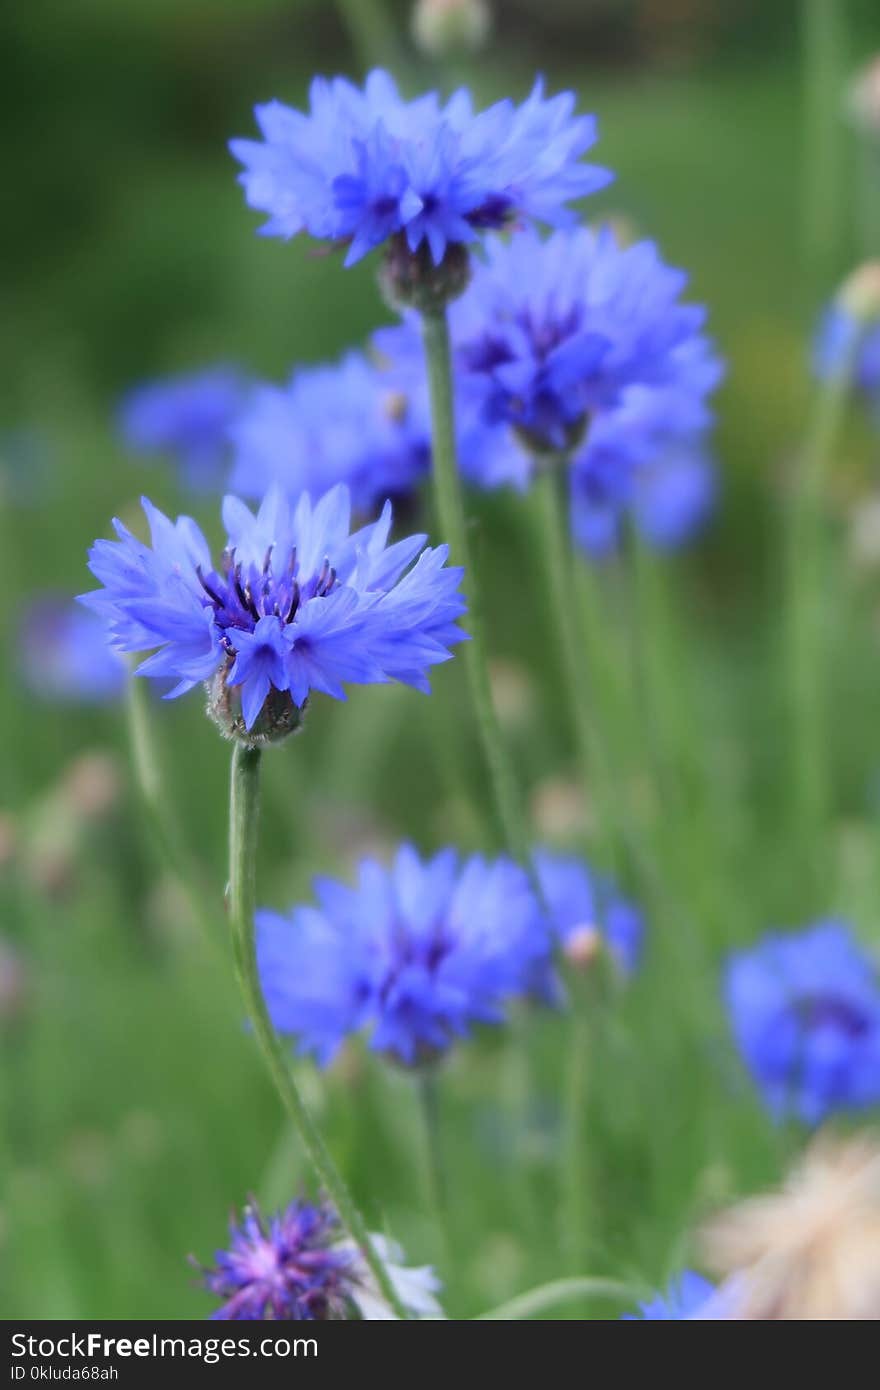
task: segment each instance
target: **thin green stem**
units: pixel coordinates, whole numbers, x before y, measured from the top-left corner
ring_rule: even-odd
[[[591,1016],[593,1001],[585,997],[587,991],[576,989],[571,1005],[566,1054],[563,1139],[561,1152],[562,1164],[561,1240],[567,1255],[567,1263],[572,1270],[580,1267],[585,1251],[589,1248],[590,1200],[591,1180],[587,1136],[587,1110],[591,1055],[595,1047],[595,1021]]]
[[[640,1296],[640,1291],[614,1280],[584,1276],[557,1280],[535,1288],[506,1302],[478,1316],[475,1320],[522,1320],[571,1301],[592,1298],[606,1298],[621,1302],[634,1301]]]
[[[479,582],[472,562],[457,458],[449,333],[445,309],[422,314],[422,320],[431,402],[433,473],[438,518],[453,561],[464,566],[469,608],[467,622],[471,640],[463,648],[470,691],[490,779],[497,816],[510,853],[525,866],[531,865],[529,840],[519,794],[492,697]]]
[[[619,871],[623,860],[622,845],[625,838],[625,816],[619,801],[616,777],[600,725],[598,693],[602,678],[600,668],[609,662],[608,650],[587,652],[578,624],[577,581],[567,518],[567,470],[562,460],[543,470],[534,487],[539,527],[539,542],[547,582],[549,603],[558,644],[565,692],[582,781],[595,806],[598,836],[607,867]]]
[[[451,1261],[452,1251],[449,1192],[441,1122],[439,1080],[436,1071],[430,1068],[420,1070],[416,1080],[424,1134],[429,1196],[444,1243],[447,1262]]]
[[[828,657],[824,644],[828,608],[825,590],[823,495],[827,472],[841,429],[863,330],[854,329],[846,355],[836,372],[820,386],[801,462],[798,483],[790,509],[789,548],[789,664],[794,800],[806,863],[813,862],[818,874],[822,870],[818,860],[809,858],[820,848],[829,810],[831,781],[828,756],[826,696]]]
[[[394,1288],[384,1264],[376,1252],[362,1218],[296,1086],[284,1050],[270,1019],[259,982],[254,925],[261,751],[235,743],[232,759],[230,801],[228,901],[234,965],[245,1008],[267,1067],[283,1105],[295,1127],[310,1164],[364,1258],[384,1298],[400,1320],[408,1316]]]
[[[183,889],[193,916],[210,942],[217,942],[214,917],[204,905],[208,895],[199,867],[189,852],[183,834],[173,810],[174,802],[167,789],[161,751],[155,738],[150,703],[150,683],[144,678],[139,678],[130,669],[127,684],[126,706],[129,742],[137,789],[154,839],[161,855]]]
[[[846,0],[802,0],[801,37],[803,97],[803,149],[802,154],[803,188],[802,228],[806,258],[819,279],[832,265],[840,244],[842,218],[845,204],[841,186],[841,150],[842,128],[840,109],[847,67],[847,43]]]

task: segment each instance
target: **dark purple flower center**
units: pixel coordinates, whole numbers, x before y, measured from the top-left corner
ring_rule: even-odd
[[[276,616],[285,624],[292,622],[302,601],[328,595],[336,583],[336,572],[326,557],[319,573],[300,584],[296,547],[292,549],[282,570],[276,573],[273,567],[273,552],[270,546],[261,569],[254,565],[246,566],[236,561],[234,549],[224,551],[221,574],[213,570],[206,576],[199,567],[197,571],[202,588],[213,605],[217,627],[223,632],[230,628],[251,631],[262,617]]]
[[[829,1027],[841,1032],[848,1038],[855,1040],[864,1037],[870,1028],[870,1021],[862,1010],[850,1000],[834,994],[817,992],[800,998],[796,1005],[798,1015],[807,1030]]]

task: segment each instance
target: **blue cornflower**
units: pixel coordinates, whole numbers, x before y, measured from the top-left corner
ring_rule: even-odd
[[[880,1102],[880,978],[873,962],[864,954],[843,922],[823,921],[796,935],[769,934],[755,947],[732,956],[725,974],[725,995],[738,1047],[774,1117],[797,1116],[808,1125],[816,1125],[833,1111],[860,1108]]]
[[[542,850],[535,852],[534,861],[552,931],[565,952],[569,949],[575,953],[598,935],[604,941],[624,975],[631,975],[638,965],[644,936],[644,919],[640,910],[620,894],[613,884],[596,876],[579,857]]]
[[[435,265],[441,264],[449,248],[472,242],[483,229],[506,227],[526,218],[557,225],[572,217],[565,205],[606,185],[612,176],[605,170],[580,161],[596,140],[595,118],[574,115],[575,97],[571,92],[546,99],[540,80],[522,105],[505,100],[476,113],[469,93],[461,88],[443,105],[435,92],[405,102],[390,75],[378,69],[369,74],[362,90],[342,78],[312,80],[308,114],[274,101],[255,109],[263,141],[232,140],[230,148],[245,169],[240,178],[250,206],[269,215],[263,234],[290,238],[304,231],[314,238],[348,244],[347,266],[392,237],[402,241],[411,254],[426,246]]]
[[[303,368],[294,373],[286,387],[256,386],[232,429],[236,460],[230,483],[233,490],[247,496],[261,496],[275,483],[293,500],[303,491],[320,494],[339,482],[347,483],[356,513],[366,514],[388,497],[406,498],[426,474],[430,464],[430,423],[426,387],[398,380],[393,371],[383,371],[362,354],[349,351],[338,364]]]
[[[215,1267],[202,1270],[205,1290],[225,1300],[211,1318],[226,1320],[312,1320],[391,1319],[395,1316],[377,1290],[372,1276],[358,1248],[342,1234],[337,1215],[329,1205],[297,1200],[267,1221],[254,1203],[245,1209],[241,1223],[230,1225],[230,1249],[215,1252]],[[416,1318],[443,1317],[434,1295],[440,1285],[429,1268],[404,1268],[400,1249],[380,1235],[370,1237],[404,1306]]]
[[[227,731],[254,743],[291,730],[313,689],[344,700],[343,683],[382,683],[394,680],[428,691],[427,669],[449,658],[449,648],[465,636],[456,624],[466,607],[459,591],[462,570],[444,567],[448,548],[425,549],[425,536],[417,535],[388,546],[392,510],[387,503],[379,520],[350,535],[350,497],[345,486],[337,486],[314,506],[306,493],[293,509],[278,490],[269,491],[255,516],[236,496],[226,497],[222,511],[228,539],[219,568],[215,569],[204,535],[193,520],[183,516],[174,523],[144,498],[152,544],[145,545],[116,520],[117,542],[98,540],[90,553],[90,570],[104,587],[82,598],[105,619],[112,644],[120,651],[157,650],[138,668],[139,674],[176,680],[169,699],[204,681],[213,682],[212,710]],[[230,701],[240,698],[241,718]]]
[[[664,264],[652,242],[621,247],[610,227],[555,232],[547,241],[530,232],[509,241],[487,238],[485,263],[477,265],[470,286],[450,311],[456,368],[465,389],[480,392],[484,419],[513,426],[533,453],[570,454],[594,414],[620,405],[626,390],[636,386],[690,386],[698,397],[705,394],[700,328],[706,315],[701,307],[679,303],[687,275]]]
[[[854,348],[856,352],[853,371],[853,379],[857,388],[867,395],[873,397],[880,396],[880,324],[875,322],[866,327],[839,298],[827,306],[820,320],[813,346],[813,364],[816,374],[823,379],[832,377],[842,370]]]
[[[19,653],[22,674],[31,692],[41,699],[89,703],[102,703],[120,697],[125,685],[125,665],[120,655],[108,646],[103,625],[96,616],[75,603],[72,597],[56,594],[44,594],[30,601],[25,609],[19,632]]]
[[[245,383],[240,373],[229,367],[221,366],[191,374],[173,377],[145,384],[131,390],[121,402],[118,415],[119,428],[126,445],[136,453],[167,455],[177,463],[189,485],[200,489],[217,485],[228,459],[230,428],[243,402]]]
[[[410,845],[403,845],[389,869],[372,859],[362,861],[356,888],[323,878],[314,881],[318,906],[297,906],[288,917],[264,910],[257,913],[257,953],[263,990],[276,1029],[296,1037],[300,1051],[313,1053],[325,1065],[348,1034],[369,1029],[372,1047],[411,1065],[443,1052],[474,1023],[500,1023],[509,997],[527,992],[534,977],[549,964],[549,935],[524,870],[505,857],[489,862],[476,855],[462,862],[451,848],[423,861]]]
[[[623,1320],[684,1320],[697,1319],[702,1315],[715,1294],[715,1289],[712,1283],[694,1271],[687,1270],[673,1280],[666,1291],[639,1305],[639,1314],[623,1314]]]

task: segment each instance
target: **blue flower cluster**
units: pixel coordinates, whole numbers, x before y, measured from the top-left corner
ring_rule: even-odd
[[[292,507],[277,489],[269,492],[255,515],[235,496],[226,497],[222,510],[228,538],[220,566],[215,570],[207,542],[193,519],[181,516],[175,523],[144,499],[152,544],[141,543],[120,521],[115,522],[118,541],[97,541],[90,554],[90,569],[103,587],[81,599],[104,618],[113,644],[120,651],[156,650],[138,669],[140,674],[176,680],[171,698],[220,673],[225,687],[238,691],[245,730],[252,731],[272,690],[286,696],[299,710],[313,690],[344,700],[344,683],[382,683],[395,680],[427,691],[427,669],[450,656],[449,648],[465,636],[456,623],[466,609],[459,588],[462,570],[445,566],[447,547],[427,549],[421,534],[388,545],[392,511],[387,504],[379,520],[351,534],[349,491],[341,485],[328,492],[314,507],[307,493]]]
[[[574,115],[575,98],[570,92],[546,99],[540,80],[521,106],[506,99],[478,113],[467,90],[459,90],[443,105],[435,92],[405,102],[389,73],[371,71],[362,90],[343,78],[313,80],[306,114],[276,101],[255,108],[262,141],[236,139],[230,148],[245,170],[240,177],[249,206],[270,216],[263,233],[288,238],[304,232],[316,239],[348,244],[346,264],[352,264],[390,238],[402,237],[411,253],[426,245],[435,264],[440,264],[450,246],[473,242],[484,229],[506,227],[527,218],[558,225],[566,219],[566,204],[606,186],[612,175],[581,160],[597,139],[594,118]]]
[[[378,1292],[360,1251],[343,1235],[336,1212],[326,1203],[317,1205],[298,1199],[267,1221],[254,1203],[245,1210],[241,1224],[230,1224],[230,1249],[216,1251],[214,1267],[202,1270],[204,1289],[225,1301],[211,1317],[220,1320],[314,1320],[389,1319],[395,1317]],[[383,1237],[371,1237],[399,1297],[412,1317],[442,1317],[435,1295],[439,1284],[430,1268],[408,1269],[399,1263],[403,1253]]]
[[[231,428],[243,403],[246,388],[243,376],[231,367],[221,366],[194,373],[151,382],[135,388],[124,397],[118,412],[119,429],[126,446],[140,454],[161,454],[170,458],[178,465],[187,484],[199,490],[219,486],[228,463]]]
[[[769,1109],[777,1119],[792,1115],[813,1126],[835,1111],[880,1103],[880,974],[842,922],[821,922],[796,935],[768,934],[755,948],[733,955],[726,970],[725,993],[735,1039]]]
[[[490,862],[477,855],[462,862],[451,848],[423,861],[410,845],[403,845],[389,869],[372,859],[363,860],[354,889],[327,879],[315,880],[316,906],[300,906],[285,917],[265,910],[257,914],[257,953],[263,992],[276,1029],[297,1038],[300,1051],[312,1053],[326,1065],[347,1035],[368,1029],[372,1047],[410,1066],[443,1053],[457,1036],[466,1035],[472,1023],[500,1023],[510,997],[529,992],[537,976],[549,972],[550,936],[524,870],[505,857]]]
[[[339,482],[347,484],[355,511],[366,516],[387,498],[404,498],[411,494],[430,468],[430,423],[426,384],[398,381],[393,371],[381,369],[361,353],[349,352],[336,364],[302,368],[294,373],[286,387],[256,386],[231,431],[236,455],[230,486],[234,492],[259,497],[276,484],[293,500],[303,492],[319,494]]]

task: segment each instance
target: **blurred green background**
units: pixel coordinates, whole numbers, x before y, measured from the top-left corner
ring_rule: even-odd
[[[773,1178],[792,1139],[769,1126],[732,1056],[716,994],[722,952],[774,923],[796,923],[840,908],[877,943],[876,577],[847,563],[849,511],[877,485],[878,446],[855,417],[835,468],[831,500],[843,603],[831,637],[834,708],[835,876],[818,902],[788,833],[781,745],[788,715],[779,675],[780,513],[809,398],[808,339],[818,306],[857,259],[869,252],[857,220],[857,147],[841,114],[845,76],[880,47],[880,17],[872,0],[841,5],[841,49],[825,53],[830,181],[810,222],[812,144],[805,140],[801,6],[796,0],[496,0],[490,46],[441,67],[413,50],[407,4],[283,0],[10,0],[0,11],[6,212],[0,224],[0,535],[4,565],[0,694],[0,1312],[5,1317],[200,1317],[209,1306],[185,1260],[222,1244],[227,1213],[251,1192],[278,1203],[306,1180],[239,1014],[222,936],[227,754],[194,697],[155,711],[180,821],[212,887],[213,941],[205,939],[147,836],[126,767],[124,713],[47,704],[22,688],[15,659],[20,606],[34,590],[86,588],[85,548],[146,491],[164,509],[192,508],[169,467],[135,464],[121,452],[112,424],[119,393],[140,379],[223,360],[278,379],[296,362],[329,358],[386,319],[368,262],[348,272],[303,244],[261,240],[236,183],[227,138],[252,132],[252,106],[275,95],[299,105],[313,72],[361,74],[373,59],[393,63],[406,88],[468,81],[482,99],[526,95],[537,68],[600,116],[599,158],[618,172],[600,211],[627,217],[689,271],[730,369],[718,409],[724,509],[704,541],[667,567],[688,665],[679,675],[694,715],[691,752],[704,786],[703,826],[670,822],[634,770],[645,832],[669,861],[671,907],[653,911],[647,966],[622,1001],[594,1070],[590,1273],[658,1282],[679,1263],[688,1226],[706,1204]],[[494,847],[474,731],[455,663],[439,672],[430,703],[405,689],[356,690],[348,706],[316,701],[304,735],[268,758],[259,898],[279,908],[305,892],[314,871],[343,871],[362,849],[412,835],[423,846]],[[443,1091],[459,1260],[448,1297],[451,1312],[467,1315],[563,1271],[554,1174],[567,1021],[537,1014],[456,1051]],[[497,497],[476,507],[494,654],[508,663],[508,730],[542,837],[574,842],[580,830],[568,735],[558,716],[555,663],[520,502]],[[424,1204],[417,1109],[407,1078],[354,1051],[322,1082],[308,1065],[301,1076],[374,1227],[389,1228],[416,1262],[444,1263]],[[213,503],[200,501],[196,512],[216,538]],[[384,24],[364,36],[374,5]]]

